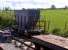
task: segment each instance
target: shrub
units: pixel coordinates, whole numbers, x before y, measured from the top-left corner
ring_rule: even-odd
[[[63,35],[64,37],[68,37],[68,31],[65,31]]]
[[[51,9],[56,9],[56,7],[57,6],[53,5],[52,4]]]
[[[54,30],[53,28],[52,34],[57,35],[61,35],[61,30],[59,28],[55,28]]]

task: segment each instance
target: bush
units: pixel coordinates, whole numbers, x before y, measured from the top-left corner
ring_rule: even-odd
[[[63,37],[68,37],[68,31],[65,31],[63,35]]]
[[[55,28],[54,30],[53,28],[52,34],[57,35],[61,35],[61,30],[59,28]]]
[[[56,7],[57,6],[53,5],[52,4],[51,9],[56,9]]]
[[[2,28],[2,27],[6,27],[6,26],[12,26],[12,24],[14,24],[15,23],[15,16],[14,16],[15,14],[14,11],[10,11],[6,9],[6,10],[4,10],[4,11],[2,10],[2,11],[0,11],[0,28]],[[7,11],[6,10],[7,10]]]

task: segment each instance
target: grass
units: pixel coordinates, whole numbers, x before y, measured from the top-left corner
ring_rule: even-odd
[[[44,23],[45,25],[45,31],[52,32],[53,34],[60,35],[66,37],[68,37],[68,9],[42,9],[44,10],[40,10],[40,19],[41,21],[45,21],[45,23],[44,22],[40,22],[40,26],[44,26]],[[0,9],[0,28],[6,26],[7,25],[11,25],[11,23],[13,23],[15,19],[14,14],[15,16],[14,11],[1,11]],[[39,21],[37,24],[39,25]],[[43,28],[44,28],[44,27],[40,27]],[[48,28],[49,26],[49,30]],[[49,24],[49,25],[48,26],[48,24]]]
[[[47,31],[52,32],[53,29],[57,28],[57,29],[61,29],[62,30],[62,33],[65,29],[68,30],[68,9],[43,9],[43,10],[40,10],[40,15],[41,17],[40,18],[41,20],[44,20],[46,22],[46,26],[48,26],[48,21],[50,24],[49,24],[49,30]],[[13,11],[2,11],[0,10],[0,27],[1,25],[9,25],[15,17],[14,17],[14,12]],[[40,23],[40,26],[44,26],[44,22],[42,22]],[[65,24],[66,24],[66,28],[65,28]],[[43,27],[42,27],[43,28]],[[47,28],[47,27],[46,28]]]
[[[11,24],[13,21],[15,17],[14,16],[14,12],[12,11],[7,11],[3,10],[1,11],[0,9],[0,28],[8,25],[12,25]]]
[[[43,20],[50,21],[49,28],[49,30],[47,31],[51,32],[54,28],[58,28],[62,30],[63,31],[66,29],[67,29],[68,31],[68,9],[48,9],[44,10],[41,10],[40,16],[41,14],[41,20]],[[66,24],[66,28],[65,27],[65,22]],[[41,23],[41,25],[42,25],[42,24]]]

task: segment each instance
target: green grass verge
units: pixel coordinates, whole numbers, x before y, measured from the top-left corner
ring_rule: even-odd
[[[62,30],[63,32],[65,28],[66,30],[67,29],[68,31],[68,9],[48,9],[44,10],[41,10],[41,14],[40,12],[41,18],[43,20],[50,21],[49,28],[48,32],[49,31],[50,33],[54,28],[58,28]],[[65,22],[66,24],[66,28],[65,27]],[[42,23],[41,25],[43,25]]]

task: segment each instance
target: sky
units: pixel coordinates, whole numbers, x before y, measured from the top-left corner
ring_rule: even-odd
[[[54,5],[58,8],[64,7],[65,5],[68,6],[68,0],[0,0],[0,7],[1,9],[5,7],[10,7],[12,9],[16,9],[29,8],[50,8],[52,4],[53,5]]]

